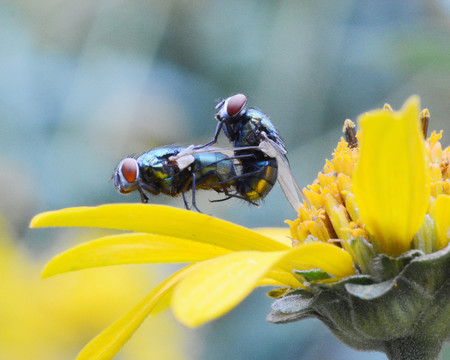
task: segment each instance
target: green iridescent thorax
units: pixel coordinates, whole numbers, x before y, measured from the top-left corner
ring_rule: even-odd
[[[141,155],[137,160],[140,169],[142,181],[145,183],[150,184],[163,193],[174,196],[179,194],[180,183],[185,182],[188,177],[187,170],[180,170],[176,163],[169,161],[169,158],[176,155],[180,150],[180,148],[157,148]]]
[[[241,128],[237,132],[237,137],[234,143],[235,147],[251,146],[258,145],[261,141],[261,135],[264,131],[268,138],[272,140],[283,148],[285,148],[284,144],[279,135],[275,127],[266,115],[257,109],[249,109],[245,115],[247,121],[242,121],[235,125]]]

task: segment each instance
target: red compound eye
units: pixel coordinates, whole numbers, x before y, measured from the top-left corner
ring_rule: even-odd
[[[121,168],[121,171],[123,175],[127,182],[131,183],[135,182],[137,177],[138,167],[136,160],[131,158],[127,158],[123,160]]]
[[[227,99],[227,112],[229,116],[233,116],[239,113],[246,104],[247,103],[247,99],[245,95],[241,94],[236,94]]]

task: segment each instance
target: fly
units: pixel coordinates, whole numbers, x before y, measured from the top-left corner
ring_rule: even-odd
[[[277,180],[291,205],[297,212],[300,208],[301,204],[297,191],[301,194],[304,201],[309,204],[293,175],[286,156],[287,150],[277,130],[266,114],[257,109],[247,109],[247,97],[242,94],[236,94],[218,103],[216,117],[218,123],[213,140],[203,146],[207,146],[216,143],[221,130],[233,144],[236,149],[235,154],[245,156],[241,163],[249,172],[253,171],[256,176],[248,177],[241,183],[241,192],[248,193],[252,200],[262,199],[268,194]],[[257,147],[257,150],[243,150],[249,147]],[[243,189],[244,185],[248,190]]]
[[[113,176],[115,188],[121,193],[126,194],[136,190],[140,193],[142,203],[147,203],[149,199],[148,194],[157,195],[161,193],[173,197],[182,195],[186,209],[190,209],[185,193],[192,190],[192,207],[201,212],[196,205],[195,198],[195,191],[201,189],[214,190],[218,193],[223,193],[226,197],[218,201],[226,200],[230,198],[238,198],[255,204],[245,193],[241,194],[237,186],[248,176],[252,176],[252,173],[243,173],[241,159],[250,156],[245,154],[241,156],[237,155],[231,150],[208,147],[196,150],[194,146],[186,147],[166,146],[147,151],[136,158],[128,157],[122,160],[117,167]]]

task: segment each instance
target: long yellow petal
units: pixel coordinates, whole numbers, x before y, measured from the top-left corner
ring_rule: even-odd
[[[177,319],[184,324],[190,327],[195,327],[201,325],[222,315],[229,311],[245,298],[257,285],[259,280],[284,256],[286,252],[266,252],[242,251],[205,261],[197,265],[195,269],[175,288],[172,298],[172,309]]]
[[[66,272],[95,267],[124,264],[139,263],[183,263],[199,261],[226,254],[231,251],[220,247],[188,240],[164,236],[144,233],[129,233],[100,238],[80,245],[59,254],[49,261],[43,270],[42,276],[47,277]]]
[[[410,243],[422,224],[427,208],[430,193],[428,164],[426,158],[424,141],[419,122],[419,99],[416,95],[407,100],[400,112],[389,112],[381,110],[376,110],[361,116],[359,120],[361,129],[359,161],[356,166],[353,176],[353,191],[355,195],[361,217],[367,229],[380,243],[386,253],[397,255],[409,249]]]
[[[291,248],[292,246],[292,241],[289,227],[264,227],[262,228],[253,228],[255,229],[252,229],[258,233],[271,238],[285,245],[287,246],[285,247]]]
[[[267,251],[286,250],[286,246],[270,238],[238,225],[206,215],[162,205],[136,204],[112,204],[95,207],[86,207],[70,208],[38,214],[31,220],[30,227],[74,226],[79,227],[91,227],[117,229],[149,233],[181,238],[210,244],[232,250],[252,250]]]
[[[164,281],[152,291],[136,306],[124,316],[115,322],[89,342],[78,355],[76,360],[108,360],[112,359],[133,334],[158,303],[194,266],[190,266],[182,269],[174,274]]]
[[[240,302],[257,286],[265,283],[265,279],[272,275],[274,280],[284,282],[280,271],[270,271],[283,269],[288,276],[295,269],[315,268],[319,267],[335,276],[339,275],[348,276],[355,272],[350,255],[336,246],[329,244],[313,243],[303,245],[287,251],[267,253],[250,251],[233,253],[202,262],[175,288],[172,300],[172,309],[178,320],[190,327],[195,327],[221,316],[233,308]],[[332,264],[328,265],[329,260]]]
[[[435,211],[435,217],[437,232],[439,243],[441,249],[447,246],[450,240],[450,196],[446,195],[439,195],[436,200]]]

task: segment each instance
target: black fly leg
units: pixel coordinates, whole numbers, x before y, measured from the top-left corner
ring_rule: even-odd
[[[140,186],[139,188],[138,186],[138,190],[141,198],[141,202],[144,203],[148,203],[149,198],[147,196],[143,191]]]
[[[184,192],[182,192],[182,195],[184,203],[186,209],[189,210],[191,209],[189,206],[188,202],[186,198],[186,196]]]
[[[196,204],[195,194],[196,186],[195,176],[195,172],[193,172],[192,175],[192,207],[196,209],[198,211],[196,212],[202,213],[202,211],[200,211]]]
[[[222,202],[228,200],[232,198],[232,195],[231,197],[229,193],[227,196],[227,197],[220,199],[213,200],[209,200],[209,202],[213,203],[218,202]]]
[[[250,203],[255,206],[259,207],[259,204],[243,196],[237,194],[233,194],[229,193],[227,188],[224,187],[223,189],[223,193],[227,196],[226,197],[222,199],[212,200],[208,200],[211,202],[221,202],[234,198],[240,199]]]
[[[243,200],[252,204],[258,207],[260,206],[259,204],[247,198],[240,195],[227,193],[229,194],[226,194],[227,197],[222,199],[212,200],[208,200],[211,202],[220,202],[228,200],[232,198],[235,198]]]
[[[195,149],[201,149],[212,145],[218,142],[217,141],[217,140],[220,133],[221,132],[224,121],[225,120],[220,120],[218,119],[219,122],[216,128],[215,134],[213,139],[209,142],[203,145],[195,147]]]

